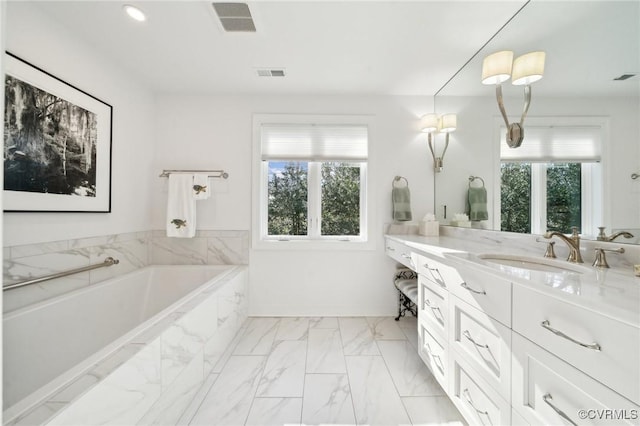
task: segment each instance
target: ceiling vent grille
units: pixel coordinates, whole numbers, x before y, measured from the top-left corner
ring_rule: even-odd
[[[220,3],[214,2],[212,5],[225,31],[230,32],[256,32],[256,28],[247,4],[243,3]]]
[[[283,69],[257,69],[257,75],[261,77],[284,77],[285,75],[285,70]]]

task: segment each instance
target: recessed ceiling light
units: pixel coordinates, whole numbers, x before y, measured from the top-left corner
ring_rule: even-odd
[[[124,5],[123,7],[128,16],[135,20],[139,22],[143,22],[146,21],[146,17],[144,13],[138,8],[134,6],[130,5]]]

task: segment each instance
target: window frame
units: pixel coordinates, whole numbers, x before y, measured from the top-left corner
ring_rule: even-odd
[[[303,249],[326,250],[374,250],[375,246],[371,238],[372,232],[370,228],[372,222],[372,198],[370,174],[372,127],[372,116],[336,115],[278,114],[253,114],[253,155],[252,168],[253,172],[252,185],[252,249],[294,250]],[[268,162],[261,159],[261,125],[266,124],[302,124],[302,123],[322,125],[349,124],[356,126],[368,126],[368,157],[366,161],[325,161],[329,162],[340,162],[360,164],[360,236],[343,236],[319,235],[321,228],[321,165],[323,161],[308,161],[308,220],[313,220],[313,226],[308,226],[308,235],[300,236],[282,236],[268,235]]]
[[[526,143],[526,131],[527,125],[544,127],[551,126],[563,127],[582,126],[595,126],[600,128],[601,138],[601,154],[599,163],[587,162],[582,162],[582,185],[581,204],[582,225],[581,234],[588,235],[595,235],[595,227],[609,223],[611,215],[610,206],[610,194],[605,190],[610,180],[610,168],[609,164],[610,152],[609,136],[610,122],[609,117],[601,116],[550,116],[548,117],[528,117],[525,127],[525,139],[523,143]],[[545,173],[538,172],[534,174],[535,162],[532,163],[531,190],[531,234],[544,233],[546,229],[541,229],[541,214],[536,212],[539,206],[543,204],[544,216],[546,220],[546,166],[544,169]],[[501,140],[504,123],[502,117],[494,116],[493,128],[494,150],[494,188],[500,188],[501,180]],[[499,193],[494,198],[493,208],[495,212],[494,216],[493,229],[501,230],[501,197]],[[534,204],[534,196],[539,201],[543,194],[545,202]],[[517,121],[520,117],[509,117],[510,121]],[[544,180],[544,185],[534,188],[542,180]],[[594,211],[593,206],[600,207],[599,211]],[[506,160],[503,162],[508,163],[513,161]],[[539,175],[544,175],[544,179],[540,178]]]

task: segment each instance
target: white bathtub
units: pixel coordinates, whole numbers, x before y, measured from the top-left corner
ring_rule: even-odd
[[[53,422],[73,422],[77,424],[120,423],[136,422],[149,413],[140,411],[145,407],[150,409],[195,358],[200,359],[202,371],[210,370],[246,317],[246,266],[151,266],[6,314],[3,319],[4,421],[18,424],[42,421],[43,411],[53,411]],[[152,369],[144,372],[143,399],[129,402],[136,405],[135,413],[113,412],[113,408],[106,407],[103,416],[93,394],[101,392],[100,384],[106,382],[112,393],[114,385],[112,375],[131,376],[132,372],[126,373],[127,368]],[[115,384],[131,394],[131,384]],[[82,400],[90,404],[83,408]]]

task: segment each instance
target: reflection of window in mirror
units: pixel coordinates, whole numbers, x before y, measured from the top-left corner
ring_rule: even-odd
[[[572,225],[587,231],[602,222],[602,167],[601,163],[602,129],[599,125],[548,125],[526,127],[525,143],[518,149],[512,149],[507,146],[503,135],[501,140],[500,185],[500,229],[504,231],[540,234],[548,230],[570,233]],[[500,133],[504,135],[506,129],[502,128]]]

